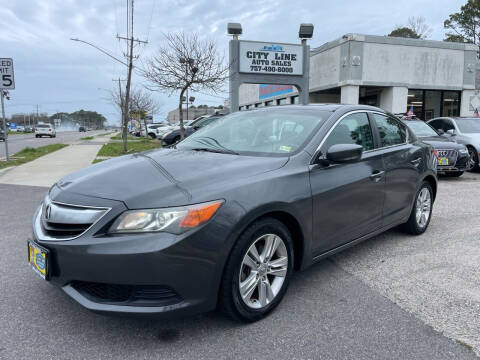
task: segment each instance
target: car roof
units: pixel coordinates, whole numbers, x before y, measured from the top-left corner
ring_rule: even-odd
[[[387,113],[382,109],[377,107],[366,105],[357,104],[357,105],[342,104],[322,103],[314,103],[312,104],[303,105],[301,104],[289,104],[273,106],[266,106],[248,109],[242,111],[264,111],[267,109],[281,109],[290,110],[294,109],[301,110],[314,110],[327,111],[334,112],[338,110],[349,111],[359,110],[374,111],[378,111],[383,113]]]

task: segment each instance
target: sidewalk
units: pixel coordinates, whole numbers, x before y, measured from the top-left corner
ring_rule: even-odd
[[[67,147],[51,153],[32,161],[0,173],[0,183],[5,184],[40,186],[49,187],[65,176],[92,164],[92,163],[103,144],[109,141],[109,136],[103,137],[95,137],[91,144],[87,141],[77,141]]]

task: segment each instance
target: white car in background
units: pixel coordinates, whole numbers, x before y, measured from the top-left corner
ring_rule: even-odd
[[[49,124],[37,124],[35,128],[35,137],[37,138],[45,136],[50,136],[48,137],[55,138],[56,136],[56,131],[53,125]]]

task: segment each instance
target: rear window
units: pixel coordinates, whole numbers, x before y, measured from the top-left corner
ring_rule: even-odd
[[[38,123],[37,128],[50,128],[50,125],[46,124],[39,124]]]

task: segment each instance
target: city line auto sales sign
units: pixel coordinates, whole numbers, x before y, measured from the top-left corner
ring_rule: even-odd
[[[240,67],[239,72],[244,73],[272,74],[285,75],[303,75],[303,45],[257,42],[247,41],[240,41]]]

